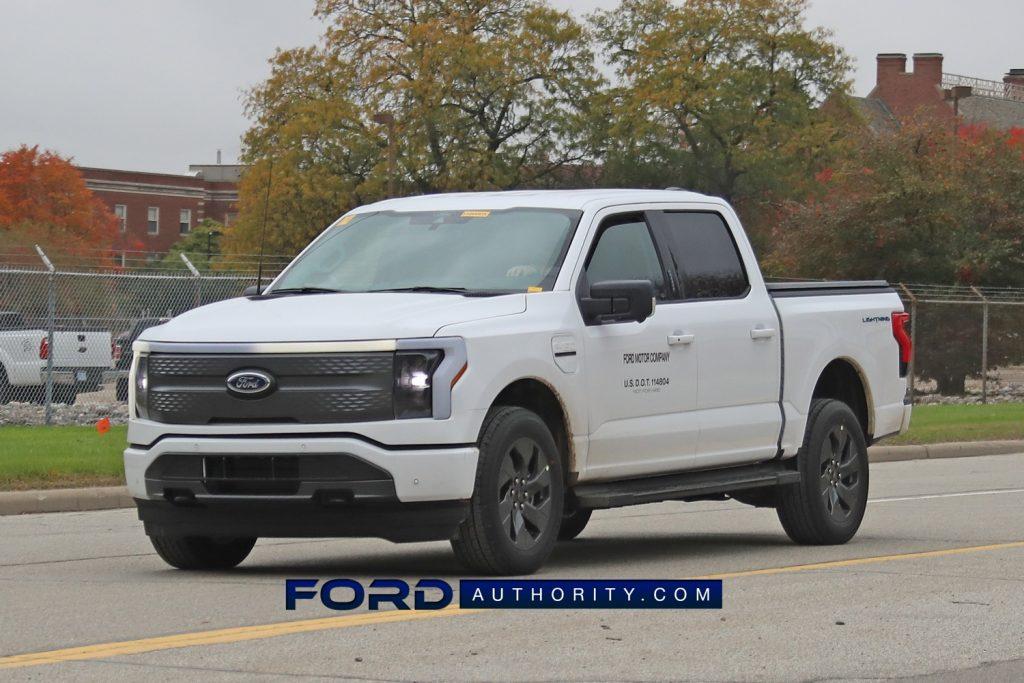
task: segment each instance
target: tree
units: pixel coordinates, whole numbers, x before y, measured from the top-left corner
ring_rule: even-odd
[[[586,121],[590,98],[600,83],[585,30],[567,13],[554,10],[542,0],[318,0],[316,13],[328,26],[318,46],[279,52],[273,60],[271,77],[248,94],[248,110],[255,123],[245,137],[245,160],[253,166],[240,186],[240,219],[229,235],[228,250],[254,252],[267,203],[268,251],[295,252],[337,215],[352,206],[387,196],[390,183],[398,194],[479,189],[501,189],[548,183],[567,166],[588,157]]]
[[[201,272],[209,272],[221,254],[220,239],[224,232],[224,226],[217,221],[207,218],[202,221],[184,237],[174,244],[162,260],[161,265],[162,269],[179,270],[186,270],[187,268],[181,258],[181,254],[185,254],[196,268]]]
[[[624,0],[618,8],[594,14],[592,20],[603,51],[615,68],[620,83],[609,92],[607,126],[597,134],[607,140],[606,184],[634,184],[681,185],[738,201],[770,193],[790,196],[827,161],[840,129],[820,105],[831,95],[847,91],[849,60],[825,30],[804,28],[807,0],[689,0],[679,6],[669,0]]]
[[[785,204],[765,265],[770,273],[815,278],[887,279],[891,281],[987,286],[1024,286],[1024,161],[1016,137],[995,131],[962,127],[956,136],[940,122],[908,121],[894,133],[875,135],[860,130],[862,145],[836,168],[819,175],[819,188],[809,201]],[[965,377],[980,373],[981,306],[936,305],[919,306],[917,370],[922,377],[936,380],[943,394],[963,393]],[[990,329],[990,362],[993,366],[1020,358],[1018,331],[1001,322]]]
[[[51,151],[40,151],[38,147],[21,146],[0,155],[0,248],[30,248],[33,244],[74,257],[95,256],[102,253],[107,257],[117,234],[117,218],[88,188],[79,171],[66,159]]]

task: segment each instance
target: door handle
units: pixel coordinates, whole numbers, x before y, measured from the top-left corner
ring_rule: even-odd
[[[776,330],[772,328],[755,328],[750,331],[751,340],[756,340],[769,339],[774,337]]]
[[[668,336],[668,343],[670,346],[683,345],[688,345],[694,343],[695,337],[693,334],[673,334]]]

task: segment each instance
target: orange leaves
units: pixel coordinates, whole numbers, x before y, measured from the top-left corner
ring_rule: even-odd
[[[38,147],[23,146],[0,155],[0,239],[11,245],[27,246],[36,243],[58,249],[65,253],[82,254],[110,248],[117,233],[117,219],[102,202],[88,190],[80,173],[69,161],[50,151],[40,151]]]

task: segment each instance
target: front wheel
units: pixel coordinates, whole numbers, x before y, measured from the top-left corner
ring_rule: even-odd
[[[452,546],[459,561],[472,570],[483,573],[504,575],[533,573],[547,560],[557,539],[562,515],[564,494],[561,461],[558,449],[549,429],[538,415],[521,407],[500,407],[491,411],[485,421],[479,443],[480,452],[476,480],[469,513],[452,540]]]
[[[780,489],[777,510],[779,518],[788,536],[797,543],[811,545],[845,544],[856,534],[865,513],[868,494],[868,458],[866,441],[857,417],[846,403],[830,399],[817,399],[812,403],[804,442],[797,457],[801,483]]]
[[[196,570],[228,569],[237,566],[249,555],[256,542],[256,538],[227,538],[181,537],[157,535],[150,536],[150,540],[158,555],[168,564],[179,569]]]

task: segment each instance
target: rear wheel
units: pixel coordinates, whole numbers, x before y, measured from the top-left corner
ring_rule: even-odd
[[[5,370],[0,366],[0,405],[6,404],[10,402],[14,399],[14,390],[9,381]]]
[[[824,545],[845,543],[855,535],[862,521],[866,508],[869,482],[867,447],[860,423],[850,407],[838,400],[818,399],[812,403],[804,443],[798,455],[798,467],[802,475],[800,484],[780,488],[777,511],[780,520],[789,538],[800,544]]]
[[[126,402],[128,399],[129,388],[128,386],[128,378],[118,378],[116,384],[116,400],[120,402]]]
[[[500,407],[491,411],[485,422],[479,443],[480,451],[476,480],[468,517],[460,526],[451,543],[457,558],[471,570],[491,574],[528,574],[537,570],[549,556],[557,539],[563,505],[563,480],[560,456],[555,441],[543,420],[533,412],[519,407]]]
[[[220,538],[159,536],[150,536],[150,540],[158,555],[168,564],[179,569],[190,570],[213,569],[227,569],[237,566],[249,555],[256,541],[256,538]]]

